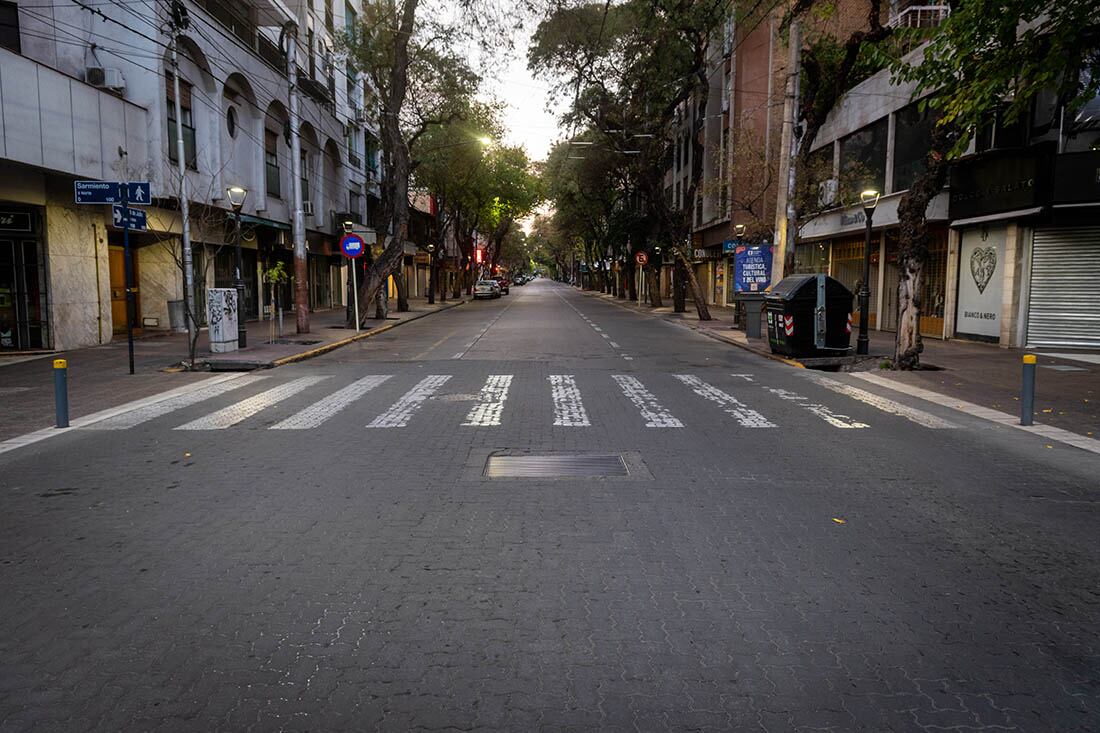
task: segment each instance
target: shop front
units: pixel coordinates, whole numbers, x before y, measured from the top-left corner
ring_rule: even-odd
[[[0,351],[44,349],[49,347],[49,326],[47,313],[45,253],[41,238],[41,212],[38,208],[0,202]]]
[[[1100,348],[1100,222],[1100,150],[1055,156],[1052,192],[1052,213],[1048,220],[1035,228],[1033,236],[1027,323],[1027,345],[1034,346]]]

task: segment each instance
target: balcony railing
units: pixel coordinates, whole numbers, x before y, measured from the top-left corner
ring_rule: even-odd
[[[934,28],[941,24],[950,14],[950,7],[946,5],[910,5],[888,21],[888,25],[895,28]]]

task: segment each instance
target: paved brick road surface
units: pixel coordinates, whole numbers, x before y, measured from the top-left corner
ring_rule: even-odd
[[[315,360],[265,373],[200,401],[70,433],[0,457],[0,730],[403,730],[413,728],[819,730],[1095,730],[1100,726],[1099,457],[836,375],[832,384],[546,282],[535,282],[501,300],[466,305]],[[623,453],[631,472],[626,478],[485,479],[483,463],[493,453]],[[571,417],[555,427],[555,384],[575,387],[557,393]]]

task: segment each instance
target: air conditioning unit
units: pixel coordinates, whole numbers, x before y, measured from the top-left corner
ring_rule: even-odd
[[[103,67],[97,66],[91,66],[86,68],[86,82],[94,87],[109,89],[114,91],[121,92],[125,90],[125,81],[120,70],[116,68]]]
[[[302,201],[302,210],[304,215],[310,217],[314,216],[314,206],[312,201]]]
[[[818,188],[818,197],[820,205],[827,206],[832,205],[836,200],[838,193],[838,179],[831,178],[819,183]]]

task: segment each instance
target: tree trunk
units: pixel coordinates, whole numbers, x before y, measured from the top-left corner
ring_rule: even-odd
[[[712,320],[706,300],[705,295],[695,275],[693,268],[684,260],[684,271],[686,275],[686,281],[696,307],[698,317],[700,321],[707,321]]]
[[[925,264],[928,257],[927,208],[932,199],[941,191],[946,182],[949,169],[946,154],[954,145],[958,137],[957,131],[951,125],[936,125],[934,129],[924,172],[917,178],[899,202],[898,214],[899,224],[899,257],[898,318],[893,369],[908,370],[920,368],[919,359],[924,346],[919,328],[922,309],[921,292]]]
[[[663,307],[663,302],[660,291],[659,280],[655,267],[651,265],[646,265],[643,270],[648,284],[649,297],[650,303],[654,308],[659,308]]]
[[[408,284],[405,277],[404,259],[403,257],[401,263],[394,272],[393,276],[397,292],[397,312],[409,312],[408,291]]]
[[[626,281],[627,298],[631,301],[637,301],[636,265],[629,265],[625,273]]]
[[[677,258],[674,264],[672,290],[673,288],[673,301],[675,313],[682,313],[686,312],[686,267],[681,259]]]

